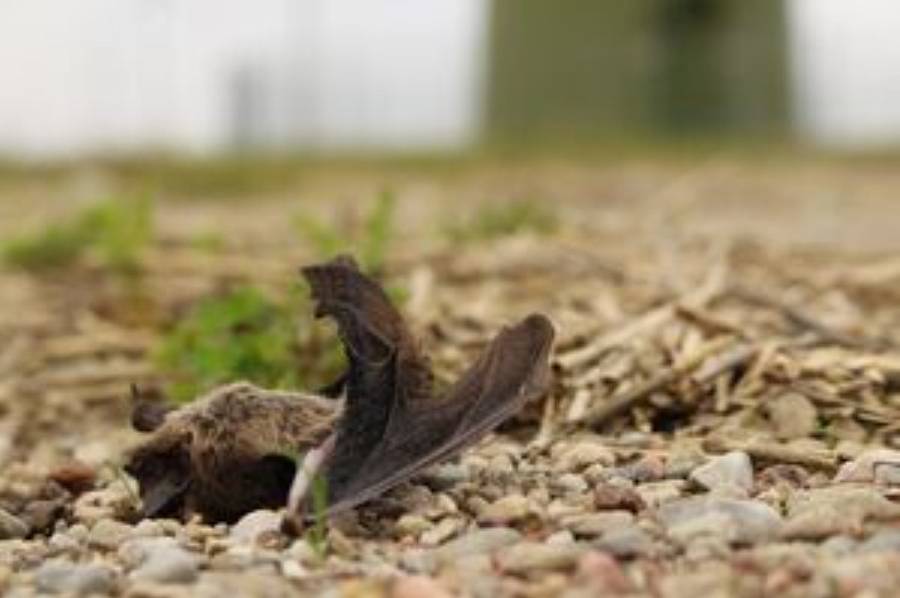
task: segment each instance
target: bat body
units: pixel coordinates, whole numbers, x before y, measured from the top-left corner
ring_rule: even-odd
[[[183,514],[192,510],[211,520],[232,520],[251,509],[288,505],[288,521],[300,524],[312,476],[321,471],[326,482],[329,514],[350,508],[377,496],[430,465],[453,456],[547,390],[550,374],[548,362],[554,331],[546,317],[532,314],[513,327],[503,329],[462,377],[443,394],[434,397],[431,370],[402,319],[378,283],[361,273],[351,258],[343,257],[302,270],[311,287],[317,316],[334,318],[348,360],[348,370],[330,390],[343,389],[346,398],[342,403],[309,395],[265,391],[247,384],[223,386],[189,406],[162,415],[150,408],[135,409],[133,421],[137,429],[152,429],[153,436],[136,450],[127,469],[139,480],[146,515]],[[284,454],[306,455],[302,468]]]
[[[125,470],[139,481],[145,517],[166,516],[185,518],[193,513],[200,513],[208,521],[234,521],[247,512],[260,508],[278,508],[284,505],[295,473],[296,457],[320,444],[328,437],[341,410],[341,402],[304,394],[263,390],[245,381],[219,387],[185,407],[170,411],[161,419],[154,414],[153,420],[159,424],[150,430],[152,436],[133,451]],[[137,404],[134,413],[146,412],[154,408],[145,404]]]

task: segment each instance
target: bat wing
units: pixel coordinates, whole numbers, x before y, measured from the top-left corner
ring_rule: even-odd
[[[342,376],[346,391],[346,400],[343,415],[336,425],[335,449],[327,465],[329,489],[344,487],[361,467],[373,448],[383,441],[399,393],[411,399],[430,396],[432,379],[427,360],[418,352],[401,316],[378,283],[362,274],[351,258],[340,257],[324,264],[305,268],[301,271],[311,287],[318,317],[329,316],[335,320],[348,362],[347,372]]]
[[[429,466],[453,456],[480,439],[489,431],[519,411],[524,404],[546,392],[550,378],[548,357],[553,337],[553,327],[543,315],[531,315],[515,326],[501,331],[464,375],[442,397],[413,402],[401,394],[395,398],[383,438],[368,454],[358,469],[351,476],[334,476],[337,483],[332,484],[332,471],[329,470],[329,512],[334,513],[352,507],[377,496]]]
[[[427,360],[419,353],[402,319],[378,284],[364,276],[347,257],[339,259],[303,270],[318,303],[316,313],[335,318],[349,363],[347,375],[347,403],[343,417],[337,425],[334,451],[326,464],[330,513],[346,509],[371,498],[404,481],[423,468],[460,451],[520,409],[525,402],[545,392],[549,377],[548,358],[554,331],[547,317],[533,314],[514,327],[502,330],[468,371],[440,398],[432,397],[432,379]]]

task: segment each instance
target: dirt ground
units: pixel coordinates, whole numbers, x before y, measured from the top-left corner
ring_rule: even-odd
[[[900,582],[900,169],[890,159],[720,159],[700,162],[637,160],[598,163],[539,160],[433,171],[326,168],[283,190],[240,197],[157,197],[154,242],[141,253],[139,277],[125,282],[89,259],[51,275],[0,267],[0,593],[11,597],[59,593],[134,596],[385,596],[756,596],[775,592],[793,596],[890,596]],[[388,186],[396,198],[394,229],[386,260],[386,280],[408,289],[403,308],[443,378],[454,376],[499,327],[535,310],[548,314],[557,328],[553,392],[465,454],[331,523],[325,547],[281,536],[270,512],[257,512],[233,526],[162,520],[134,521],[134,489],[118,467],[140,436],[128,428],[129,385],[167,383],[151,356],[165,329],[199,299],[227,285],[249,282],[276,296],[287,292],[299,266],[321,257],[291,224],[293,214],[306,211],[350,228],[375,195]],[[61,217],[118,188],[106,173],[93,171],[50,181],[18,181],[0,186],[0,235],[7,237]],[[525,201],[547,208],[558,222],[551,233],[522,230],[460,241],[441,231],[477,216],[486,202],[509,204]],[[212,249],[194,242],[198,236],[220,237]]]

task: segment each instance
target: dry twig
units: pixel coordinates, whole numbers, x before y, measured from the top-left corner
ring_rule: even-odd
[[[800,450],[780,444],[733,441],[715,437],[705,438],[702,445],[705,451],[716,453],[735,451],[743,451],[755,459],[776,463],[784,463],[795,464],[814,469],[832,472],[837,469],[837,458],[831,451],[811,451],[807,449]]]

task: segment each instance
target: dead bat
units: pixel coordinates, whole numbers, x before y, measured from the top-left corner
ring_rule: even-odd
[[[332,393],[344,392],[343,402],[297,393],[266,391],[243,382],[218,388],[190,405],[170,411],[159,404],[137,400],[132,417],[134,428],[154,434],[134,451],[126,468],[138,481],[146,516],[183,516],[196,511],[209,521],[232,521],[255,508],[288,506],[286,522],[291,526],[301,525],[313,477],[321,473],[326,483],[329,515],[350,508],[376,497],[429,466],[457,454],[548,389],[550,374],[548,359],[554,333],[548,318],[531,314],[515,326],[501,331],[460,379],[440,396],[434,396],[431,371],[402,318],[378,283],[361,273],[352,258],[343,257],[301,270],[312,289],[316,317],[333,317],[349,363],[346,373],[327,389]],[[297,467],[294,455],[305,454],[302,466]]]

